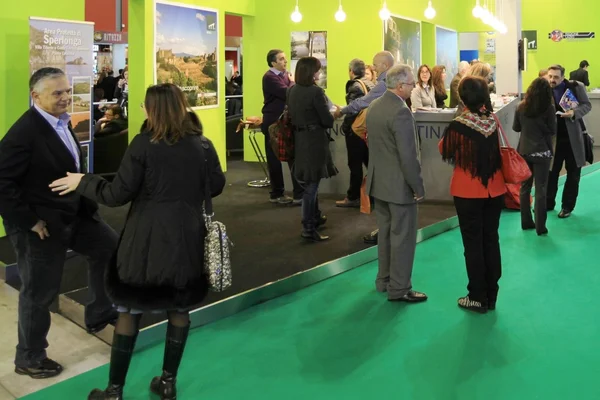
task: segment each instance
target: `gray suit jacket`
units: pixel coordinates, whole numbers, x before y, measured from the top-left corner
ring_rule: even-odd
[[[565,120],[573,153],[578,167],[582,167],[586,165],[585,155],[585,151],[583,133],[581,122],[582,118],[591,111],[592,106],[584,86],[581,82],[575,81],[567,81],[567,87],[573,91],[580,105],[574,110],[574,118]]]
[[[389,90],[382,97],[373,101],[368,109],[366,120],[368,135],[369,161],[366,188],[369,195],[386,202],[397,204],[415,204],[415,196],[424,197],[424,189],[419,158],[417,133],[414,118],[411,111],[403,100]]]

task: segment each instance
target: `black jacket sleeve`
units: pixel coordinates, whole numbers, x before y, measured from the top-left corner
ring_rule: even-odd
[[[204,137],[202,138],[204,150],[208,152],[206,159],[208,163],[207,167],[209,172],[209,184],[211,197],[215,197],[221,194],[224,188],[226,181],[226,179],[221,167],[220,161],[217,153],[211,141]]]
[[[27,128],[18,129],[20,128],[13,127],[0,142],[0,214],[5,222],[28,231],[38,222],[39,218],[32,210],[29,205],[22,201],[22,191],[19,183],[23,176],[27,173],[32,155],[32,141]]]
[[[77,192],[88,198],[110,207],[117,207],[126,204],[135,198],[138,193],[143,180],[145,167],[144,162],[144,142],[149,140],[142,135],[137,135],[132,141],[125,154],[113,182],[109,182],[101,177],[90,174],[85,174],[77,188]]]

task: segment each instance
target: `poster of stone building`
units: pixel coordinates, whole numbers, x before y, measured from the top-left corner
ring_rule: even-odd
[[[327,31],[305,31],[303,32],[292,32],[291,37],[291,65],[290,72],[294,75],[297,61],[303,57],[315,57],[321,62],[322,68],[320,77],[317,84],[325,90],[327,87]]]
[[[218,58],[219,36],[218,15],[217,11],[193,6],[169,2],[157,1],[155,12],[155,83],[173,83],[182,89],[186,96],[190,105],[194,108],[211,108],[218,107],[219,101],[219,87],[220,87]]]
[[[421,22],[397,16],[391,16],[384,24],[384,50],[391,52],[395,59],[396,63],[405,64],[411,66],[416,75],[417,70],[421,64]]]

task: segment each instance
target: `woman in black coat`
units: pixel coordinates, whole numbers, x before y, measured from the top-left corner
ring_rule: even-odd
[[[324,91],[314,83],[319,79],[321,64],[319,60],[313,57],[304,57],[299,60],[296,67],[295,76],[296,85],[289,89],[287,104],[289,113],[294,130],[295,157],[293,171],[297,180],[305,188],[302,203],[302,220],[303,228],[302,237],[307,240],[316,242],[330,239],[318,233],[317,228],[325,223],[326,217],[321,214],[318,202],[318,187],[321,179],[337,175],[337,170],[334,165],[329,147],[330,142],[327,129],[333,127],[334,119]]]
[[[189,310],[204,300],[207,290],[207,281],[203,271],[205,227],[203,216],[203,203],[207,196],[218,196],[226,183],[217,154],[211,142],[202,136],[202,130],[198,120],[194,122],[187,113],[185,96],[174,84],[151,86],[146,92],[145,109],[148,118],[143,131],[132,140],[115,178],[112,183],[91,174],[71,174],[51,184],[52,190],[64,195],[74,191],[105,205],[115,207],[132,202],[116,254],[107,273],[107,293],[119,310],[112,347],[109,384],[106,390],[95,389],[87,399],[121,400],[127,371],[135,343],[142,313],[150,311],[167,311],[169,317],[162,377],[152,379],[151,389],[163,399],[176,399],[175,380],[189,331]],[[211,193],[206,193],[207,177]]]
[[[546,227],[547,213],[547,202],[546,198],[550,166],[553,155],[553,147],[552,138],[557,132],[557,120],[552,89],[547,80],[543,78],[536,78],[528,89],[524,99],[517,107],[513,124],[513,130],[521,133],[517,150],[523,156],[533,175],[521,185],[520,196],[521,226],[523,230],[535,229],[539,236],[549,233]],[[530,200],[531,190],[535,181],[535,221],[532,217]]]

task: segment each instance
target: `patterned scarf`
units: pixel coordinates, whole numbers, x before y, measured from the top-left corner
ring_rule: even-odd
[[[474,177],[479,178],[486,188],[489,181],[501,167],[501,159],[498,132],[496,122],[492,115],[483,108],[479,113],[465,112],[453,120],[446,129],[443,136],[442,155],[443,160],[470,173]]]

